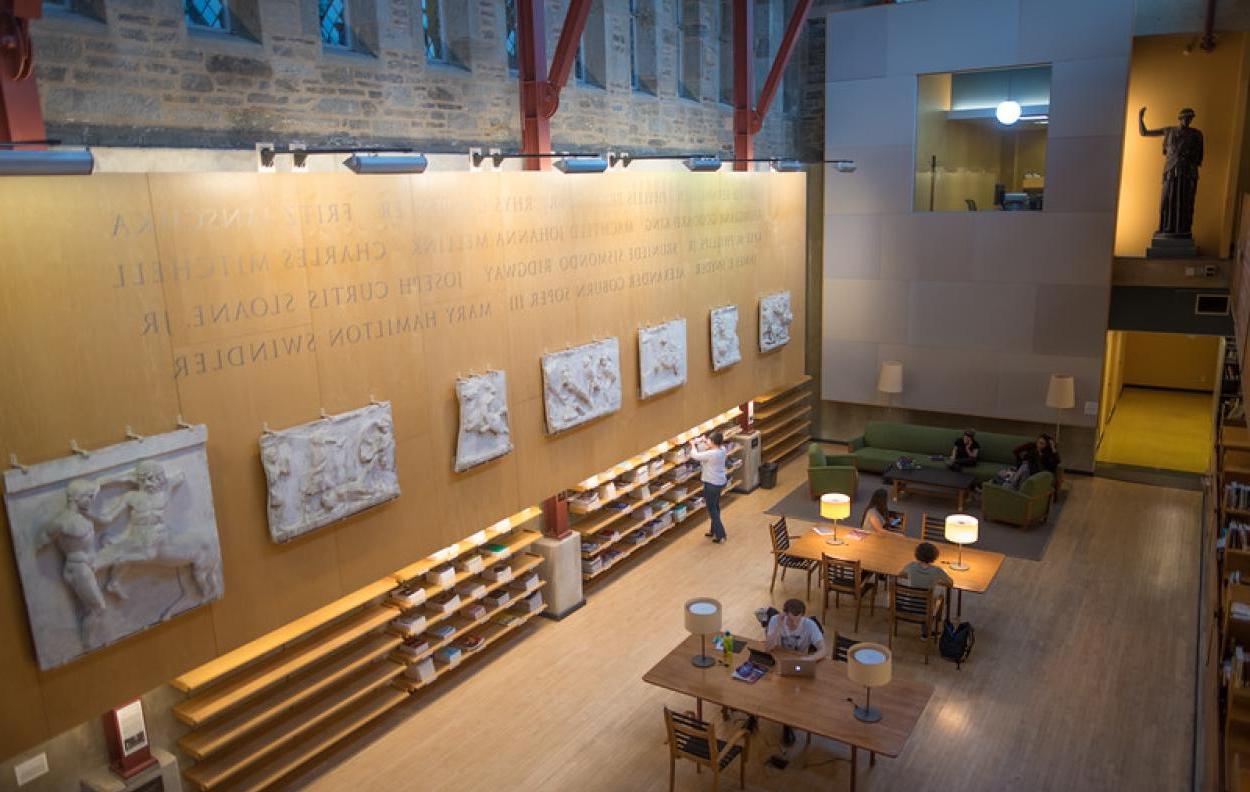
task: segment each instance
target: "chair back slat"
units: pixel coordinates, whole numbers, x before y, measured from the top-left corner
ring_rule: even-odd
[[[824,569],[824,577],[826,584],[830,587],[834,587],[853,590],[861,578],[861,561],[850,561],[822,554],[822,565]]]
[[[923,541],[930,542],[945,542],[945,517],[931,516],[926,513],[922,515],[922,526],[921,537]]]
[[[926,617],[931,611],[931,606],[933,595],[933,590],[908,586],[895,580],[894,584],[891,590],[891,607],[898,613]]]
[[[790,549],[790,543],[786,518],[783,516],[770,526],[773,548],[777,552],[783,552]]]
[[[835,631],[834,636],[832,652],[832,658],[834,661],[847,662],[849,649],[859,641],[844,635]]]
[[[669,744],[674,751],[707,761],[710,757],[709,746],[716,744],[714,724],[700,720],[692,715],[673,711],[665,707],[664,711],[666,727],[669,735]]]

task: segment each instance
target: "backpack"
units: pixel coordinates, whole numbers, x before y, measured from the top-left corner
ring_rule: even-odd
[[[958,670],[963,662],[967,660],[973,648],[975,641],[975,634],[972,625],[968,622],[961,622],[957,627],[946,619],[937,646],[942,657],[956,663]]]

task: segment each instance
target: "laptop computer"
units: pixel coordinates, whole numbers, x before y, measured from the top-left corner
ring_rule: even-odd
[[[779,676],[786,677],[803,677],[810,678],[815,676],[815,661],[799,659],[785,659],[779,663],[778,668]]]

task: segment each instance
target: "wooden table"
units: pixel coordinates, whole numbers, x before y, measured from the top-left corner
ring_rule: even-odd
[[[839,531],[839,538],[846,542],[842,545],[828,545],[827,540],[832,537],[817,534],[812,530],[817,524],[791,519],[787,521],[792,532],[796,527],[802,530],[802,537],[792,540],[788,555],[819,561],[824,554],[846,561],[859,561],[863,569],[880,574],[896,575],[909,563],[915,559],[915,549],[921,540],[885,531],[874,532],[859,539],[851,538],[851,531],[845,528]],[[962,560],[970,569],[960,571],[949,568],[959,558],[959,546],[945,543],[933,542],[940,552],[938,564],[952,577],[954,590],[958,593],[957,614],[961,614],[963,592],[983,593],[989,588],[1005,559],[1005,554],[963,547]]]
[[[873,690],[872,704],[882,712],[882,719],[876,723],[863,723],[853,716],[849,699],[862,704],[866,689],[849,681],[846,664],[826,659],[817,663],[815,678],[781,677],[774,668],[753,684],[730,679],[731,670],[720,664],[703,670],[692,665],[691,658],[700,651],[699,638],[690,635],[643,676],[643,680],[650,684],[695,697],[699,704],[706,700],[772,721],[848,744],[851,748],[852,760],[850,790],[856,789],[857,748],[896,758],[901,752],[933,693],[933,686],[925,683],[894,678],[888,685]],[[741,663],[748,655],[739,652],[735,659]]]
[[[954,497],[957,502],[957,511],[963,512],[966,498],[976,481],[975,477],[968,474],[955,471],[926,468],[902,470],[894,468],[883,475],[883,482],[892,485],[892,499],[897,500],[909,490],[913,490],[943,496]]]

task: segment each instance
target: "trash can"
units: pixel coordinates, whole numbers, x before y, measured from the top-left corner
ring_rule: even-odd
[[[769,462],[761,464],[759,470],[760,482],[760,486],[765,489],[772,489],[776,486],[777,478],[778,464]]]

